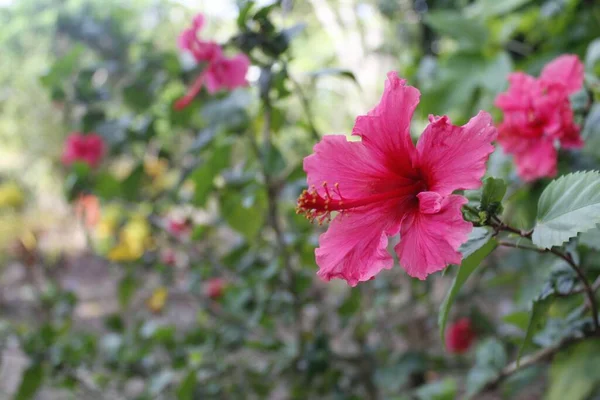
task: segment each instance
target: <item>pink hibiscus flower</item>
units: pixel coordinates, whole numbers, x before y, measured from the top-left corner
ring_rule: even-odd
[[[494,148],[490,143],[496,138],[497,132],[488,113],[481,112],[462,127],[452,125],[447,117],[430,117],[430,122],[415,148],[410,137],[410,125],[413,113],[419,101],[420,91],[408,85],[393,72],[389,72],[381,102],[366,115],[358,117],[352,133],[363,140],[350,142],[344,135],[327,135],[314,148],[314,154],[305,158],[304,165],[310,189],[303,192],[299,198],[297,211],[320,223],[330,220],[330,212],[338,212],[328,229],[319,239],[320,247],[315,251],[320,277],[327,281],[333,278],[344,278],[351,286],[370,279],[383,269],[391,269],[394,260],[387,251],[388,237],[400,234],[400,242],[394,247],[402,266],[409,275],[421,279],[452,264],[460,264],[462,257],[457,248],[466,241],[473,225],[462,218],[461,207],[468,202],[464,197],[452,194],[454,190],[479,188],[486,169],[486,160]]]
[[[179,47],[192,53],[198,62],[206,62],[207,65],[194,82],[185,95],[174,104],[175,110],[180,110],[187,107],[205,85],[209,93],[213,94],[221,90],[230,90],[247,85],[246,75],[251,61],[243,54],[239,54],[233,57],[224,57],[221,47],[214,42],[203,41],[199,39],[198,34],[204,23],[204,17],[200,14],[195,18],[191,28],[184,30],[178,39]]]
[[[191,27],[183,31],[178,38],[178,45],[183,50],[189,51],[194,57],[197,62],[208,62],[221,56],[222,52],[221,47],[216,42],[201,40],[199,34],[204,25],[204,17],[202,14],[198,14],[194,19]]]
[[[223,295],[226,285],[226,281],[221,278],[212,278],[207,281],[205,285],[204,290],[206,296],[212,299],[217,299]]]
[[[583,146],[579,126],[575,124],[569,99],[569,95],[582,88],[584,75],[584,66],[575,55],[563,55],[546,65],[538,79],[521,72],[514,73],[509,76],[510,85],[508,91],[500,94],[494,104],[504,111],[504,120],[499,126],[499,143],[506,152],[514,156],[519,176],[526,181],[532,181],[539,178],[556,176],[557,170],[557,151],[555,146],[557,142],[564,148],[579,148]]]
[[[247,85],[246,75],[251,62],[245,54],[239,54],[231,58],[221,56],[211,61],[194,82],[185,95],[175,103],[174,108],[180,110],[188,106],[205,84],[209,93],[213,94],[221,90],[233,90]]]
[[[85,135],[75,131],[74,133],[70,134],[65,142],[62,157],[62,163],[68,166],[75,162],[82,162],[87,164],[91,167],[97,167],[99,164],[105,152],[105,144],[103,139],[100,135],[93,133]]]
[[[466,352],[470,348],[474,341],[476,336],[474,331],[472,328],[470,319],[465,317],[457,321],[449,326],[446,336],[446,346],[449,352],[459,354]]]
[[[187,220],[169,219],[167,222],[167,230],[173,235],[179,237],[185,237],[190,235],[191,229],[191,225]]]

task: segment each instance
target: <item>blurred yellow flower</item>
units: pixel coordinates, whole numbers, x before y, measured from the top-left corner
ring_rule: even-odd
[[[0,208],[18,208],[22,206],[24,202],[24,194],[21,188],[14,182],[6,182],[1,184],[0,185]]]
[[[134,261],[140,258],[143,254],[143,248],[131,247],[127,243],[123,242],[119,242],[114,248],[110,250],[107,256],[109,260],[117,262],[124,261]]]
[[[153,156],[147,156],[144,160],[144,170],[147,175],[153,179],[150,186],[151,193],[156,194],[162,191],[172,188],[177,182],[180,173],[176,170],[169,171],[169,163],[166,159]]]
[[[151,230],[150,226],[145,218],[141,216],[136,216],[131,218],[121,230],[118,243],[108,254],[108,258],[113,261],[133,261],[139,259],[144,253],[145,249],[151,245]]]
[[[32,251],[37,247],[37,239],[35,233],[30,230],[28,230],[24,233],[23,233],[19,239],[25,249]]]
[[[154,157],[146,157],[144,160],[144,170],[147,175],[153,178],[158,178],[165,174],[168,169],[168,162],[166,159]]]
[[[146,304],[149,309],[154,313],[158,313],[162,311],[166,303],[168,296],[168,290],[164,287],[159,287],[154,290],[150,298],[147,299]]]
[[[178,180],[179,176],[179,171],[173,170],[155,178],[152,183],[151,189],[156,193],[173,188],[176,184]]]

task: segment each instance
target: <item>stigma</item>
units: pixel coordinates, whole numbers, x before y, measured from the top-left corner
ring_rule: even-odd
[[[319,193],[314,185],[307,189],[303,190],[297,201],[296,213],[305,215],[308,220],[312,222],[317,221],[320,225],[331,220],[331,212],[335,211],[342,212],[348,209],[345,204],[339,188],[339,183],[334,183],[334,188],[330,191],[327,182],[322,182],[323,192]]]

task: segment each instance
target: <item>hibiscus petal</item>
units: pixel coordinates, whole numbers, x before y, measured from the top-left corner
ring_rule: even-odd
[[[212,94],[224,89],[230,90],[247,85],[246,75],[250,64],[249,58],[243,54],[239,54],[231,58],[219,57],[212,61],[208,68],[206,86],[208,92]]]
[[[510,85],[507,91],[499,94],[496,99],[494,105],[506,112],[510,111],[526,109],[530,107],[531,98],[532,94],[538,93],[541,89],[535,78],[522,72],[516,72],[510,74],[508,78]]]
[[[411,156],[414,150],[410,135],[410,124],[415,109],[419,102],[420,92],[414,87],[405,85],[406,81],[399,78],[396,72],[389,72],[382,97],[378,105],[365,116],[358,116],[352,134],[361,137],[364,144],[372,150],[374,154],[390,159],[401,159],[401,155]],[[378,121],[368,117],[379,117]]]
[[[481,111],[466,124],[461,127],[453,126],[446,116],[436,119],[430,117],[431,122],[425,130],[417,145],[418,165],[427,183],[429,190],[445,196],[458,189],[475,189],[481,186],[481,179],[485,174],[487,158],[494,150],[491,142],[496,139],[497,131],[493,124],[489,113]]]
[[[200,13],[195,16],[192,23],[193,28],[199,31],[200,30],[203,28],[205,21],[204,15]]]
[[[246,75],[250,65],[250,61],[248,57],[244,54],[240,53],[229,60],[230,68],[230,74],[228,83],[228,88],[232,90],[238,87],[247,85]]]
[[[499,133],[497,141],[502,147],[504,151],[510,154],[514,154],[526,151],[536,142],[540,140],[540,136],[532,136],[530,137],[523,135],[524,130],[523,125],[519,122],[523,120],[518,113],[513,113],[509,118],[505,118],[505,121],[498,125],[498,131]]]
[[[419,200],[419,211],[424,214],[433,214],[438,213],[441,209],[443,198],[438,193],[432,192],[422,192],[417,195],[417,197]]]
[[[198,94],[201,90],[207,76],[207,70],[203,70],[200,74],[195,80],[184,96],[176,101],[172,107],[176,110],[181,110],[188,106]]]
[[[575,92],[582,88],[584,77],[584,66],[577,56],[568,54],[560,56],[545,66],[540,76],[540,80],[560,83],[565,86],[569,93]]]
[[[572,122],[572,119],[564,123],[563,128],[563,135],[561,139],[560,138],[561,147],[569,149],[578,149],[584,147],[584,142],[580,134],[580,130],[579,126]]]
[[[304,169],[307,174],[307,182],[309,187],[314,186],[323,195],[325,190],[322,186],[325,181],[331,188],[338,182],[340,192],[344,198],[357,199],[386,189],[386,185],[390,186],[398,182],[397,178],[374,158],[367,148],[360,142],[349,142],[345,135],[325,135],[321,141],[314,146],[314,153],[304,159]]]
[[[533,181],[539,178],[546,177],[552,177],[556,175],[557,171],[557,152],[551,140],[539,140],[535,141],[530,141],[530,146],[515,154],[515,161],[517,168],[518,175],[525,181]]]
[[[400,233],[401,237],[400,241],[394,248],[399,258],[401,265],[410,276],[423,280],[430,274],[441,270],[450,264],[461,264],[462,256],[458,249],[467,239],[472,229],[472,224],[464,221],[461,210],[462,206],[467,203],[467,199],[457,195],[451,195],[443,199],[440,211],[434,214],[424,214],[416,210],[405,218],[402,223]]]
[[[399,219],[398,214],[394,212],[390,202],[384,207],[372,207],[365,209],[353,211],[348,214],[339,215],[332,221],[327,232],[321,235],[319,239],[320,247],[315,250],[316,260],[319,269],[318,274],[323,280],[328,281],[333,278],[338,278],[346,280],[350,286],[355,286],[360,282],[369,280],[383,269],[390,269],[393,265],[393,259],[387,250],[388,236],[397,233]]]

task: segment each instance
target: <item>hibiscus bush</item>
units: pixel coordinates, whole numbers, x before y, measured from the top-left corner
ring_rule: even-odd
[[[0,271],[0,397],[20,399],[73,398],[89,399],[457,399],[536,398],[582,400],[600,397],[598,292],[600,275],[600,4],[585,0],[273,1],[223,1],[189,6],[172,1],[21,0],[0,8],[0,40],[7,55],[3,56],[0,126],[7,128],[0,172],[0,237],[7,244]]]

